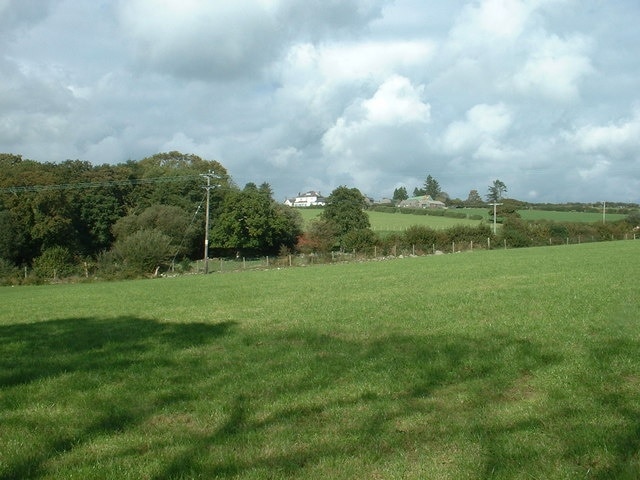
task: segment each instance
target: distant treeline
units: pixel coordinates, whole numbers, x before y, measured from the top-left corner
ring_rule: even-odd
[[[242,189],[238,188],[220,163],[177,152],[157,154],[141,160],[112,165],[94,165],[86,161],[70,160],[59,163],[41,163],[12,154],[0,154],[0,277],[16,277],[27,271],[37,278],[50,278],[76,275],[85,276],[99,272],[101,277],[138,276],[203,257],[207,176],[210,182],[209,197],[210,217],[215,220],[210,229],[211,255],[235,255],[238,251],[270,254],[276,252],[284,245],[292,248],[301,232],[302,222],[297,213],[274,202],[269,184],[248,184]]]

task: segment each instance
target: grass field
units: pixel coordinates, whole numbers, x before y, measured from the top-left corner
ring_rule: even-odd
[[[475,220],[423,215],[417,215],[368,211],[371,226],[374,231],[402,231],[413,225],[424,225],[436,229],[445,229],[457,225],[478,225],[481,221]],[[561,212],[538,210],[518,210],[521,217],[526,220],[549,220],[559,222],[591,223],[602,221],[602,214],[589,212]],[[493,218],[488,214],[490,208],[486,208],[468,208],[454,210],[457,212],[466,213],[468,217],[472,215],[481,215],[486,221]],[[301,213],[306,225],[323,211],[319,209],[307,209],[301,208],[296,210]],[[617,214],[607,214],[606,220],[613,221],[625,219],[627,215]]]
[[[640,248],[638,240],[527,249],[499,250],[360,263],[107,283],[0,288],[0,478],[89,478],[382,479],[636,479],[640,477],[640,290],[637,284]]]
[[[435,229],[445,229],[457,225],[478,225],[481,221],[466,219],[460,219],[445,217],[422,215],[418,215],[395,213],[387,213],[372,211],[368,211],[369,218],[372,230],[377,231],[402,231],[411,226],[418,225],[425,225]],[[300,212],[304,220],[306,226],[312,220],[319,216],[322,211],[321,209],[309,209],[299,208]]]

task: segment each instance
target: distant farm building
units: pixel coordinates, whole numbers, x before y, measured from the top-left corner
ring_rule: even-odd
[[[442,202],[437,200],[433,200],[431,196],[427,195],[422,196],[412,197],[402,201],[398,206],[408,208],[435,208],[444,209],[448,207]]]
[[[312,191],[303,193],[299,193],[297,197],[285,199],[284,203],[285,205],[295,207],[300,207],[323,206],[326,204],[326,199],[318,192]]]

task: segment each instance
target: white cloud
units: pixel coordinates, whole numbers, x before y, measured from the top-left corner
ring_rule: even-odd
[[[450,154],[472,153],[485,158],[502,158],[504,149],[500,147],[499,140],[507,131],[512,123],[512,115],[509,108],[503,103],[493,105],[479,104],[467,111],[465,120],[454,122],[447,127],[443,139],[443,149]]]
[[[630,152],[637,153],[640,148],[640,108],[634,114],[632,118],[618,123],[610,123],[604,126],[596,125],[589,125],[581,127],[572,133],[567,133],[563,136],[581,151],[589,153],[596,153],[600,152],[615,156],[623,155]]]
[[[564,39],[554,35],[534,40],[535,49],[529,56],[523,67],[514,75],[513,82],[516,89],[525,94],[541,95],[557,101],[567,101],[576,99],[579,94],[579,83],[582,78],[594,71],[590,59],[587,54],[590,42],[586,37],[577,35]]]
[[[424,86],[414,87],[407,78],[395,75],[385,81],[371,98],[363,102],[363,106],[367,113],[367,118],[371,123],[383,125],[395,125],[413,122],[427,123],[430,118],[430,106],[421,100],[424,93]]]
[[[409,151],[413,150],[413,155],[417,155],[425,149],[424,138],[426,125],[430,122],[430,105],[423,100],[423,85],[414,86],[407,78],[394,75],[382,83],[370,98],[359,100],[346,109],[343,115],[338,118],[332,127],[327,130],[322,139],[323,151],[331,165],[331,169],[337,173],[345,174],[368,190],[385,175],[381,172],[392,162],[398,167],[410,157]]]
[[[533,2],[517,0],[485,0],[467,5],[456,28],[457,35],[480,35],[480,38],[507,40],[515,38],[521,34],[534,7]]]
[[[353,154],[352,144],[354,139],[376,142],[375,137],[365,139],[373,130],[383,127],[401,126],[405,124],[417,123],[422,124],[428,123],[430,116],[430,105],[422,100],[423,86],[413,86],[408,79],[398,76],[392,76],[380,85],[378,89],[371,98],[360,100],[349,108],[323,136],[323,145],[326,150],[332,153],[345,153],[349,155]]]

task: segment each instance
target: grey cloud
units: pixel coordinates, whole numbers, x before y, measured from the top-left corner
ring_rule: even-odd
[[[102,163],[137,159],[171,148],[221,161],[239,183],[269,181],[278,198],[311,188],[328,193],[339,184],[354,186],[375,197],[390,196],[398,185],[405,184],[410,191],[432,173],[450,195],[465,198],[471,188],[484,194],[492,179],[503,179],[513,197],[541,201],[593,201],[595,197],[639,202],[638,122],[640,61],[634,46],[639,43],[640,4],[633,0],[603,4],[598,1],[559,0],[502,2],[495,0],[330,0],[239,0],[231,2],[130,0],[100,2],[0,0],[0,27],[0,149],[43,161],[77,158]]]
[[[10,36],[20,35],[21,31],[25,28],[42,20],[49,15],[54,0],[5,0],[0,2],[0,38]]]
[[[380,12],[385,0],[310,1],[306,2],[287,0],[264,3],[250,0],[203,3],[197,8],[191,9],[189,4],[169,2],[159,9],[156,2],[149,0],[127,0],[119,3],[119,16],[123,30],[133,45],[135,61],[142,68],[150,68],[178,77],[205,80],[229,80],[254,76],[280,57],[291,42],[307,39],[317,41],[330,35],[341,34],[352,34],[354,30],[359,30]]]

